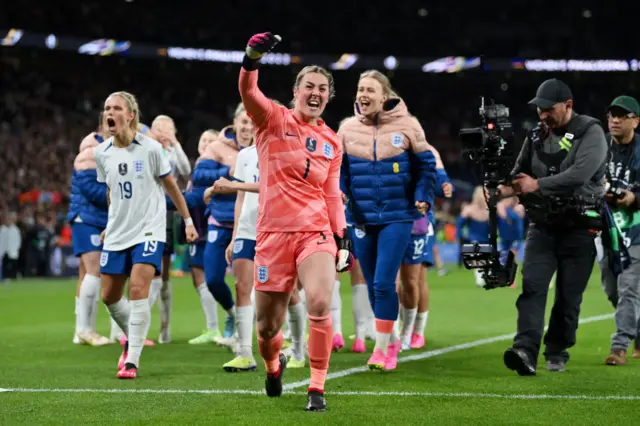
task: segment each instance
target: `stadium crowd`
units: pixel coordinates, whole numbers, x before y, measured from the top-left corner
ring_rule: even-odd
[[[64,222],[68,204],[70,179],[74,154],[82,137],[96,127],[101,100],[110,88],[125,87],[139,94],[144,122],[160,114],[168,114],[175,119],[179,139],[192,162],[197,158],[197,143],[200,133],[207,128],[223,128],[237,104],[237,93],[233,90],[236,66],[168,61],[160,63],[138,59],[89,57],[66,53],[15,48],[2,50],[0,84],[3,88],[0,113],[0,167],[8,172],[0,187],[0,219],[16,212],[23,240],[18,270],[21,275],[47,274],[47,266],[27,266],[27,257],[47,259],[55,245],[69,245],[71,235]],[[411,106],[411,112],[420,120],[429,141],[439,150],[446,168],[457,189],[452,202],[446,201],[440,214],[454,224],[463,202],[470,200],[473,188],[479,182],[462,155],[457,135],[460,128],[478,126],[479,97],[485,95],[509,106],[517,134],[516,143],[520,144],[526,130],[536,124],[536,115],[525,102],[545,74],[526,73],[486,74],[478,71],[453,76],[405,72],[396,76],[389,72],[394,85]],[[629,74],[582,74],[567,75],[576,95],[576,108],[581,112],[604,118],[603,108],[611,94],[633,89],[636,83]],[[341,119],[352,112],[353,88],[358,71],[336,72],[337,96],[325,113],[327,122],[335,129]],[[267,68],[264,72],[269,95],[286,103],[290,97],[289,86],[293,70]],[[92,67],[92,73],[67,76],[71,69]],[[159,65],[163,71],[150,81],[145,76],[155,72]],[[31,256],[26,256],[28,248],[39,250]],[[213,80],[217,83],[209,85],[200,82]],[[180,77],[189,72],[188,80]],[[411,88],[424,87],[424,92]]]
[[[44,260],[55,245],[69,245],[69,231],[63,223],[68,204],[73,157],[83,136],[96,127],[97,113],[106,94],[123,87],[138,95],[144,122],[162,113],[175,119],[178,137],[192,162],[197,158],[197,141],[202,130],[226,126],[239,99],[235,87],[237,65],[76,55],[71,53],[13,47],[0,50],[0,141],[0,167],[7,172],[0,186],[0,222],[15,213],[22,237],[18,272],[28,276],[48,268],[26,267],[26,249],[36,247],[45,251],[36,255]],[[411,0],[399,7],[382,3],[367,10],[364,20],[359,7],[342,7],[335,24],[357,33],[363,24],[383,17],[402,19],[406,32],[383,27],[366,40],[331,31],[321,38],[313,37],[313,20],[292,22],[285,13],[274,13],[273,27],[287,28],[282,51],[321,53],[355,52],[369,54],[391,53],[410,56],[485,55],[491,57],[548,57],[616,58],[623,48],[601,24],[611,19],[611,10],[596,4],[567,9],[548,17],[549,29],[542,34],[533,27],[540,11],[534,7],[523,25],[522,1],[513,2],[496,11],[478,5],[452,15],[438,5],[425,6],[421,1]],[[440,214],[453,225],[464,201],[468,201],[478,181],[463,158],[457,135],[460,128],[478,126],[479,96],[486,96],[509,106],[519,145],[526,131],[536,124],[536,114],[526,103],[537,86],[549,74],[523,71],[486,73],[478,70],[456,74],[427,74],[417,71],[387,72],[393,84],[423,126],[429,142],[436,147],[457,190],[452,201],[440,206]],[[154,31],[155,25],[139,25],[152,19],[141,2],[124,2],[116,10],[95,0],[78,5],[46,7],[27,12],[19,1],[6,5],[0,18],[0,28],[22,28],[31,31],[91,38],[101,37],[180,46],[235,49],[244,42],[245,32],[233,29],[223,17],[239,12],[233,4],[217,5],[215,14],[194,14],[188,25],[173,16],[170,8],[156,7],[152,18],[166,23],[163,32]],[[632,73],[572,73],[565,76],[575,95],[577,111],[604,119],[604,107],[614,93],[635,92],[637,84]],[[336,72],[336,98],[323,115],[332,128],[353,111],[354,89],[360,69]],[[266,95],[286,103],[291,98],[290,84],[299,67],[267,68],[264,73]],[[455,25],[457,37],[429,45],[426,51],[413,41],[413,28],[425,40],[432,40]],[[570,19],[590,43],[576,43],[563,23]],[[106,13],[121,17],[117,28],[101,26],[99,17]],[[261,26],[258,16],[245,16],[246,28]],[[279,1],[269,6],[275,11],[287,9]],[[97,24],[89,26],[69,24],[88,20]],[[79,69],[91,69],[90,73],[73,72]]]

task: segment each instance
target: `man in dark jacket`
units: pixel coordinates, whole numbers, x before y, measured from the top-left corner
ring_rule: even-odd
[[[640,326],[640,139],[635,132],[640,120],[640,106],[635,98],[628,96],[618,96],[607,109],[609,133],[608,138],[611,144],[606,175],[609,189],[605,198],[611,211],[614,225],[610,228],[609,235],[603,235],[603,257],[598,259],[602,275],[602,282],[605,293],[616,309],[615,316],[616,331],[612,337],[610,354],[604,362],[609,365],[623,365],[627,363],[627,352],[632,340],[636,340],[633,358],[640,358],[640,343],[638,337]],[[617,244],[612,244],[617,239],[626,250],[623,255]],[[618,261],[618,268],[615,267],[614,261]]]
[[[523,265],[523,290],[516,303],[518,312],[517,331],[513,344],[504,354],[504,361],[507,367],[522,375],[536,375],[536,366],[544,329],[544,317],[549,284],[556,269],[556,296],[551,313],[548,331],[544,337],[547,371],[563,371],[569,358],[567,350],[575,344],[582,295],[590,277],[595,258],[594,238],[597,232],[594,228],[603,227],[599,209],[604,192],[604,177],[607,146],[604,132],[597,119],[576,113],[573,109],[573,97],[568,85],[556,79],[550,79],[541,84],[530,104],[536,107],[541,123],[540,127],[525,140],[513,172],[515,178],[511,185],[500,188],[500,196],[520,195],[530,221]]]

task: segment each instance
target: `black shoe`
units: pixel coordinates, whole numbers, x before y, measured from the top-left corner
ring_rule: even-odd
[[[286,357],[283,353],[279,353],[279,362],[280,364],[278,372],[274,374],[269,374],[268,372],[265,382],[265,388],[267,396],[272,397],[281,397],[283,389],[282,381],[282,377],[285,370],[287,361]]]
[[[326,401],[322,392],[316,390],[308,391],[308,402],[306,408],[305,406],[305,411],[326,411],[327,409]]]
[[[530,360],[528,355],[521,349],[510,348],[505,351],[504,356],[504,363],[509,369],[514,370],[521,376],[527,376],[536,375],[536,369],[534,365]]]
[[[552,372],[560,372],[565,371],[566,367],[566,363],[563,359],[553,358],[552,358],[547,360],[547,371]]]

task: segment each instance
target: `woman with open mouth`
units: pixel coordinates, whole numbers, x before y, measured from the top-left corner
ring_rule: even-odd
[[[412,241],[413,222],[422,217],[432,207],[436,181],[436,161],[418,121],[410,115],[404,102],[393,90],[387,77],[374,69],[361,74],[356,94],[355,115],[343,123],[338,132],[342,142],[345,155],[341,173],[341,186],[348,200],[347,211],[354,228],[354,242],[355,250],[368,286],[369,297],[376,320],[376,342],[374,351],[367,363],[370,369],[383,370],[392,370],[396,368],[400,342],[394,330],[394,322],[398,320],[399,302],[396,287],[396,277],[406,252]]]
[[[117,377],[121,379],[136,379],[142,350],[150,326],[150,315],[149,293],[152,277],[160,271],[164,244],[166,240],[166,207],[165,190],[185,220],[185,231],[189,242],[195,241],[198,237],[183,196],[171,173],[171,167],[161,145],[156,141],[138,132],[139,108],[134,96],[126,92],[115,92],[108,97],[104,106],[104,113],[110,138],[95,148],[94,154],[96,163],[97,181],[106,184],[109,210],[106,228],[100,237],[104,244],[100,259],[103,300],[112,317],[128,338],[119,361]],[[130,302],[123,298],[127,278],[129,281]]]
[[[258,61],[281,40],[277,35],[263,33],[254,35],[248,43],[239,78],[239,91],[248,113],[256,125],[256,146],[259,162],[259,194],[254,281],[259,349],[267,371],[265,389],[268,397],[280,397],[283,390],[282,376],[287,365],[286,355],[280,353],[283,340],[282,328],[292,293],[299,280],[304,290],[310,326],[309,339],[309,355],[311,374],[305,411],[323,411],[327,409],[324,390],[333,340],[332,318],[330,309],[336,271],[341,272],[351,268],[353,261],[339,184],[342,149],[338,137],[324,122],[321,117],[328,102],[334,95],[333,76],[320,66],[307,66],[298,73],[293,88],[293,108],[289,109],[270,101],[258,87]]]

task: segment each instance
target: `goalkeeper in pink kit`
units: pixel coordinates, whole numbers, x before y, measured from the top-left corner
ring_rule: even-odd
[[[324,396],[324,388],[331,352],[333,335],[330,308],[336,270],[340,272],[350,269],[353,261],[339,185],[339,175],[342,158],[341,144],[337,136],[320,118],[333,93],[333,78],[329,72],[318,66],[306,66],[297,76],[293,90],[295,106],[290,110],[267,99],[257,86],[258,75],[257,62],[280,41],[280,37],[269,33],[255,34],[249,41],[239,77],[239,89],[243,104],[256,125],[256,144],[259,160],[259,200],[254,278],[257,326],[260,353],[264,361],[267,373],[265,385],[267,396],[276,397],[282,395],[282,378],[286,365],[286,357],[280,353],[283,339],[281,328],[285,319],[289,299],[298,279],[304,288],[310,324],[309,353],[311,374],[306,411],[323,411],[327,408]]]

